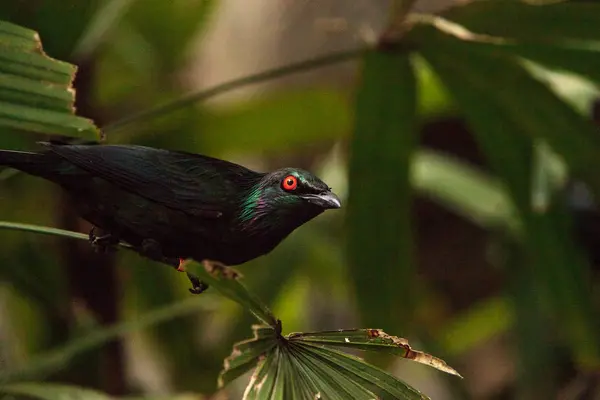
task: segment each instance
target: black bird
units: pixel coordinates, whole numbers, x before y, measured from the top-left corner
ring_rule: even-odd
[[[238,265],[270,252],[291,232],[327,209],[340,208],[340,200],[325,183],[310,173],[298,168],[283,168],[270,173],[258,173],[236,164],[201,155],[133,145],[118,145],[43,143],[45,148],[39,152],[27,152],[0,150],[0,165],[8,166],[51,181],[61,186],[72,197],[80,215],[94,225],[95,229],[90,233],[90,240],[98,247],[112,246],[122,240],[143,256],[175,266],[185,259],[217,261],[229,266]]]

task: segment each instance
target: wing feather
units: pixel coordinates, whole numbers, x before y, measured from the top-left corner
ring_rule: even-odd
[[[194,216],[209,218],[218,218],[237,205],[240,193],[257,182],[263,175],[236,164],[200,155],[132,145],[63,145],[47,144],[49,150],[81,168],[123,189],[152,201]]]

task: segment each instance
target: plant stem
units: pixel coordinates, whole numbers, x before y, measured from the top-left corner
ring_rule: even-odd
[[[21,223],[5,221],[0,221],[0,229],[16,230],[20,231],[37,233],[41,234],[57,236],[77,239],[84,240],[89,240],[88,235],[71,231],[61,229],[42,226]]]
[[[139,120],[154,118],[189,106],[197,102],[206,100],[210,98],[234,89],[282,77],[288,75],[330,65],[335,64],[357,58],[363,54],[366,49],[361,48],[352,50],[333,53],[325,56],[311,59],[277,68],[272,69],[223,83],[203,91],[191,94],[148,110],[137,113],[107,125],[102,128],[103,133],[113,132]]]
[[[0,221],[0,229],[12,230],[28,232],[62,237],[89,241],[89,235],[68,230],[37,225],[14,222],[6,221]],[[119,246],[126,248],[131,248],[130,245],[120,242]]]
[[[214,276],[208,273],[204,267],[196,262],[191,262],[186,266],[186,270],[191,270],[196,273],[198,277],[212,286],[220,292],[226,297],[238,303],[249,311],[261,322],[267,324],[276,329],[280,323],[264,303],[263,304],[259,298],[247,291],[245,287],[236,279],[230,279]],[[88,235],[80,233],[56,228],[5,221],[0,221],[0,229],[16,230],[83,240],[89,240]],[[131,249],[131,245],[121,242],[118,245],[124,248]]]

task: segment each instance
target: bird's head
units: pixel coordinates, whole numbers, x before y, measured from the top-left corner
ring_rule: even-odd
[[[239,218],[242,224],[248,229],[280,229],[288,233],[328,209],[340,208],[341,204],[339,199],[323,181],[309,172],[298,168],[284,168],[262,175],[260,181],[247,191],[240,210]]]

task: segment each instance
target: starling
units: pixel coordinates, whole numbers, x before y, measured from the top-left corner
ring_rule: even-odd
[[[107,248],[121,242],[127,243],[142,256],[177,267],[186,259],[217,261],[228,266],[238,265],[268,253],[295,229],[328,209],[340,208],[340,200],[325,183],[311,173],[298,168],[284,168],[268,173],[260,173],[230,162],[197,154],[133,145],[120,145],[43,143],[43,150],[36,152],[0,150],[0,164],[49,180],[59,185],[71,196],[79,214],[94,226],[89,238],[97,248]]]

